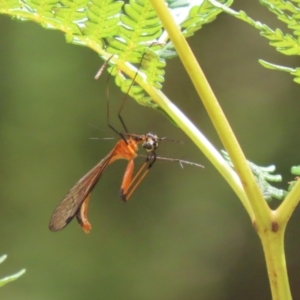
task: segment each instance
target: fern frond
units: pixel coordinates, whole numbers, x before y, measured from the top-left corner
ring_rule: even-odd
[[[1,0],[0,13],[8,14],[20,20],[33,20],[48,29],[56,29],[64,32],[67,42],[89,47],[95,51],[105,60],[109,60],[110,67],[108,71],[116,77],[115,81],[121,88],[123,92],[127,93],[130,86],[129,94],[137,100],[140,104],[152,107],[158,107],[145,92],[150,86],[160,89],[164,80],[164,68],[166,64],[164,59],[174,57],[176,54],[167,34],[163,29],[159,19],[149,0],[130,0],[128,4],[124,5],[124,1],[112,0]],[[212,21],[222,10],[211,5],[209,1],[205,0],[200,4],[195,0],[169,0],[168,5],[186,37],[190,36],[205,24]],[[135,83],[132,87],[132,80],[138,71],[137,80],[139,84]],[[230,5],[233,0],[220,0],[225,5]],[[142,56],[144,60],[140,63]]]
[[[90,2],[88,2],[87,9],[87,16],[88,20],[84,22],[84,26],[82,29],[82,33],[87,36],[92,40],[98,41],[102,48],[104,45],[103,39],[117,34],[118,30],[118,25],[119,19],[118,15],[121,11],[121,9],[124,3],[123,1],[103,0],[93,0]]]
[[[293,77],[294,76],[296,77],[292,80],[294,81],[299,84],[300,84],[300,68],[291,68],[278,65],[267,62],[263,60],[259,60],[259,63],[266,68],[270,68],[269,69],[282,71],[290,73]]]
[[[277,51],[287,55],[291,55],[300,54],[300,45],[298,39],[289,34],[285,34],[279,29],[273,30],[266,25],[254,20],[247,15],[244,11],[237,12],[225,6],[214,0],[208,0],[213,4],[218,7],[222,8],[225,12],[243,21],[260,30],[260,34],[264,37],[270,40],[270,45],[276,48]],[[268,2],[266,1],[260,1],[263,2]],[[300,30],[300,25],[299,28]]]
[[[41,15],[45,17],[51,18],[55,18],[54,17],[52,9],[54,7],[58,4],[59,0],[42,0],[44,1],[36,0],[27,0],[26,3],[37,15]],[[46,29],[48,27],[47,22],[42,22],[42,25],[45,25]]]
[[[113,37],[107,37],[106,41],[108,44],[106,50],[109,53],[118,55],[118,64],[126,63],[139,64],[142,58],[141,67],[139,71],[140,76],[147,78],[147,83],[160,89],[162,80],[161,76],[165,74],[163,70],[165,64],[164,60],[159,57],[154,51],[149,49],[149,45],[153,49],[155,49],[155,43],[151,45],[161,34],[162,30],[162,25],[151,4],[148,0],[131,0],[130,3],[125,5],[124,9],[124,13],[120,15],[118,30],[117,34]],[[133,97],[140,104],[153,107],[157,106],[145,93],[143,88],[135,84],[131,86],[131,80],[120,70],[115,72],[116,78],[116,84],[121,87],[121,90],[125,93],[129,92],[129,95]],[[149,59],[151,52],[151,61]]]
[[[150,49],[152,48],[145,48],[143,56],[140,65],[139,69],[139,73],[147,75],[147,83],[152,86],[160,90],[162,86],[161,83],[164,82],[164,75],[165,73],[164,68],[166,64],[164,60],[159,58],[159,57],[155,52]],[[132,84],[132,79],[124,80],[126,78],[120,78],[124,75],[119,72],[116,77],[116,81],[117,85],[121,87],[121,90],[125,93],[129,93],[129,95],[135,99],[139,104],[149,106],[156,109],[157,105],[152,101],[151,97],[147,96],[142,87],[136,84]]]
[[[162,25],[149,1],[145,0],[131,0],[130,4],[126,4],[124,8],[124,13],[120,15],[118,30],[116,36],[107,38],[108,45],[107,48],[107,52],[118,55],[120,59],[126,62],[139,63],[143,54],[145,49],[158,37],[160,36],[162,29]]]
[[[294,5],[290,1],[274,0],[260,0],[261,4],[268,8],[268,10],[276,15],[279,20],[287,24],[287,27],[293,30],[293,34],[297,37],[300,33],[300,25],[299,21],[300,15],[300,9]]]
[[[255,176],[257,183],[261,190],[266,201],[271,201],[273,197],[279,200],[283,200],[286,196],[288,193],[287,191],[271,186],[269,182],[278,182],[282,181],[282,179],[281,175],[279,175],[269,174],[275,171],[275,166],[273,165],[265,167],[258,166],[252,162],[248,161],[248,163],[254,176]],[[231,167],[234,168],[234,166],[227,152],[222,150],[221,152],[224,158]]]
[[[268,26],[264,25],[263,25],[261,29],[261,33],[260,34],[270,40],[270,45],[277,48],[276,49],[277,51],[282,53],[286,55],[299,55],[300,53],[300,46],[298,40],[291,35],[289,34],[283,34],[283,33],[280,29],[276,29],[275,31],[271,30]]]
[[[20,4],[18,0],[9,0],[5,1],[1,0],[0,3],[0,9],[1,13],[10,15],[10,12],[14,10],[18,10],[20,8]]]
[[[263,6],[264,5],[270,9],[270,11],[280,16],[284,10],[285,11],[292,13],[296,13],[300,11],[298,9],[297,7],[293,5],[293,3],[289,1],[279,0],[260,0],[260,2]]]
[[[60,0],[61,6],[56,6],[58,7],[53,8],[54,15],[55,17],[65,29],[62,31],[66,32],[66,38],[67,42],[71,42],[74,40],[74,36],[78,35],[82,35],[79,25],[77,23],[87,17],[86,13],[83,8],[87,5],[88,0]]]
[[[260,0],[260,3],[268,8],[273,13],[277,15],[278,19],[286,23],[288,28],[292,29],[294,36],[290,34],[285,34],[279,29],[272,30],[271,28],[261,22],[255,21],[242,11],[237,12],[225,6],[214,0],[208,0],[215,6],[223,9],[223,11],[249,24],[259,30],[261,35],[269,40],[271,46],[275,47],[277,51],[286,55],[300,55],[300,41],[299,37],[300,33],[300,1],[298,0],[289,1],[279,0]],[[294,69],[280,66],[266,62],[267,61],[260,60],[260,62],[263,66],[268,68],[287,72],[296,77],[294,81],[300,84],[300,69]],[[296,3],[298,5],[294,5],[292,2]]]

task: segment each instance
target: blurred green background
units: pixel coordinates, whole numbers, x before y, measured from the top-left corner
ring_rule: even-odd
[[[9,257],[0,267],[0,278],[23,268],[27,269],[26,275],[0,290],[0,299],[45,300],[85,299],[188,300],[271,299],[263,254],[259,241],[240,202],[222,178],[187,137],[161,114],[128,101],[123,116],[130,131],[136,133],[155,132],[159,135],[183,141],[185,145],[164,142],[158,150],[158,155],[186,159],[206,165],[204,169],[187,166],[183,169],[176,163],[158,162],[127,204],[122,203],[119,198],[119,188],[126,162],[120,161],[110,166],[92,194],[89,217],[93,227],[91,234],[86,236],[74,220],[63,232],[55,233],[48,231],[48,223],[53,210],[74,183],[110,151],[117,140],[100,140],[107,137],[118,137],[106,126],[106,73],[96,82],[93,77],[103,62],[90,49],[67,44],[61,32],[47,31],[36,24],[16,22],[5,16],[0,17],[1,32],[0,57],[1,62],[0,143],[0,202],[0,254],[8,253]],[[205,72],[248,158],[260,165],[276,164],[278,172],[284,176],[282,187],[291,179],[290,166],[299,164],[299,100],[300,86],[292,82],[290,75],[265,69],[258,64],[258,58],[293,67],[299,65],[299,59],[284,56],[276,52],[256,30],[226,15],[221,15],[215,22],[206,26],[189,41]],[[167,62],[166,81],[163,90],[203,132],[219,150],[222,146],[178,58]],[[297,209],[289,224],[286,237],[287,262],[294,300],[300,298],[299,213]],[[272,27],[281,26],[273,15],[254,1],[235,1],[234,8],[246,10],[253,18],[266,22]],[[110,80],[109,84],[112,122],[118,128],[116,112],[124,96]],[[279,204],[274,199],[273,208]]]

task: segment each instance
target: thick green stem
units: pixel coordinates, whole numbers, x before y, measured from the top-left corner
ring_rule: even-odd
[[[272,296],[272,300],[291,300],[292,298],[290,290],[287,271],[285,258],[284,245],[284,238],[285,226],[282,228],[278,227],[278,222],[273,222],[269,228],[262,229],[258,234],[259,234],[263,247],[265,257]]]

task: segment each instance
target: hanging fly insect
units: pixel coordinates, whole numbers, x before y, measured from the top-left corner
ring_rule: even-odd
[[[118,132],[109,122],[109,104],[107,100],[107,116],[108,126],[122,138],[116,144],[114,148],[95,166],[74,185],[58,205],[52,215],[49,226],[50,231],[58,231],[62,229],[70,223],[72,219],[76,216],[78,222],[86,233],[90,232],[91,226],[87,217],[88,205],[91,193],[102,175],[108,166],[115,161],[119,159],[129,160],[124,173],[120,191],[120,196],[123,201],[127,201],[147,174],[157,159],[179,162],[181,164],[190,164],[200,167],[204,166],[179,159],[166,158],[162,157],[157,157],[156,150],[161,142],[167,138],[158,138],[153,132],[143,135],[133,134],[129,133],[121,115],[122,110],[126,99],[125,97],[118,113],[118,117],[124,129],[125,133]],[[134,167],[134,159],[138,156],[137,152],[139,144],[148,152],[144,162],[133,177]],[[137,75],[137,72],[128,90],[130,89]]]

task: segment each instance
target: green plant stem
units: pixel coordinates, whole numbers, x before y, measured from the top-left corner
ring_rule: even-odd
[[[298,180],[298,181],[291,191],[287,196],[282,203],[277,209],[275,212],[277,220],[279,224],[287,224],[287,223],[289,219],[299,202],[300,196],[300,180]]]
[[[265,256],[268,274],[271,290],[273,300],[291,300],[292,298],[290,290],[287,271],[285,258],[284,245],[284,240],[285,226],[281,226],[277,232],[275,232],[270,228],[258,232],[262,243]]]
[[[253,210],[256,218],[255,222],[255,226],[264,227],[269,226],[271,217],[269,209],[250,169],[242,151],[226,118],[211,89],[200,67],[191,50],[169,11],[164,1],[160,0],[150,0],[172,41],[180,58],[194,85],[198,93],[225,148],[229,154],[247,195]]]

